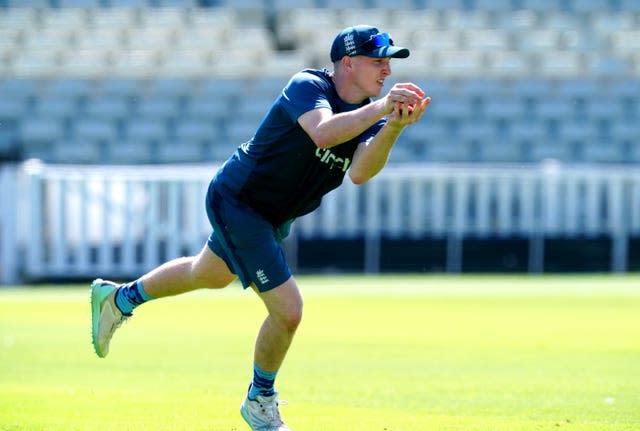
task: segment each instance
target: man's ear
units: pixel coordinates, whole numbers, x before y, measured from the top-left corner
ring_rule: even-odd
[[[341,62],[343,69],[348,70],[350,70],[352,67],[353,62],[353,58],[349,56],[344,56],[341,61]]]

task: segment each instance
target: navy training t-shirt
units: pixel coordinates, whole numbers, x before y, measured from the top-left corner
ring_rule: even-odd
[[[220,192],[232,194],[255,210],[276,227],[287,221],[311,212],[319,206],[324,195],[341,184],[349,167],[358,144],[372,138],[387,121],[383,118],[358,137],[328,149],[319,149],[297,121],[302,114],[317,108],[329,108],[335,113],[351,111],[370,103],[370,99],[355,105],[346,103],[339,98],[328,70],[305,69],[293,76],[267,112],[255,134],[249,141],[241,145],[224,164],[213,179],[214,185]]]

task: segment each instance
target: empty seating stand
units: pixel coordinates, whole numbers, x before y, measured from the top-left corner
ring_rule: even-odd
[[[291,74],[305,67],[329,67],[328,48],[337,30],[361,20],[372,23],[391,33],[397,43],[412,48],[411,58],[392,62],[393,79],[417,81],[434,98],[424,121],[403,134],[391,162],[445,161],[528,163],[552,158],[577,163],[637,163],[640,157],[640,3],[623,0],[457,0],[406,0],[390,4],[375,0],[328,1],[190,0],[0,0],[0,160],[35,156],[54,163],[161,163],[223,160],[239,143],[251,136],[260,119]]]

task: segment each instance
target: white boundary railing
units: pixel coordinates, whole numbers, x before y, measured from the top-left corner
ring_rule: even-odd
[[[320,209],[296,222],[292,238],[365,238],[365,271],[378,272],[380,262],[380,241],[382,237],[443,238],[447,240],[447,271],[460,272],[463,239],[470,237],[523,237],[529,239],[529,271],[544,271],[544,237],[585,237],[606,236],[612,238],[611,271],[622,272],[627,269],[629,236],[640,236],[640,168],[624,166],[577,166],[548,163],[539,165],[511,166],[406,164],[386,167],[379,176],[366,185],[358,187],[346,180],[344,185],[326,197]],[[210,232],[204,209],[204,197],[208,183],[217,168],[211,165],[118,167],[110,166],[56,166],[30,161],[23,164],[0,166],[0,284],[16,283],[25,280],[103,275],[127,277],[137,276],[170,258],[198,252]]]

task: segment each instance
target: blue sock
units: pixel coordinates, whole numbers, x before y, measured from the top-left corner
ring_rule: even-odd
[[[275,394],[274,384],[277,372],[270,372],[262,370],[257,364],[254,364],[253,380],[249,390],[248,399],[255,400],[258,395],[268,397]]]
[[[134,308],[152,299],[144,290],[142,282],[140,280],[125,284],[119,287],[115,297],[115,301],[116,305],[124,315],[130,315]]]

